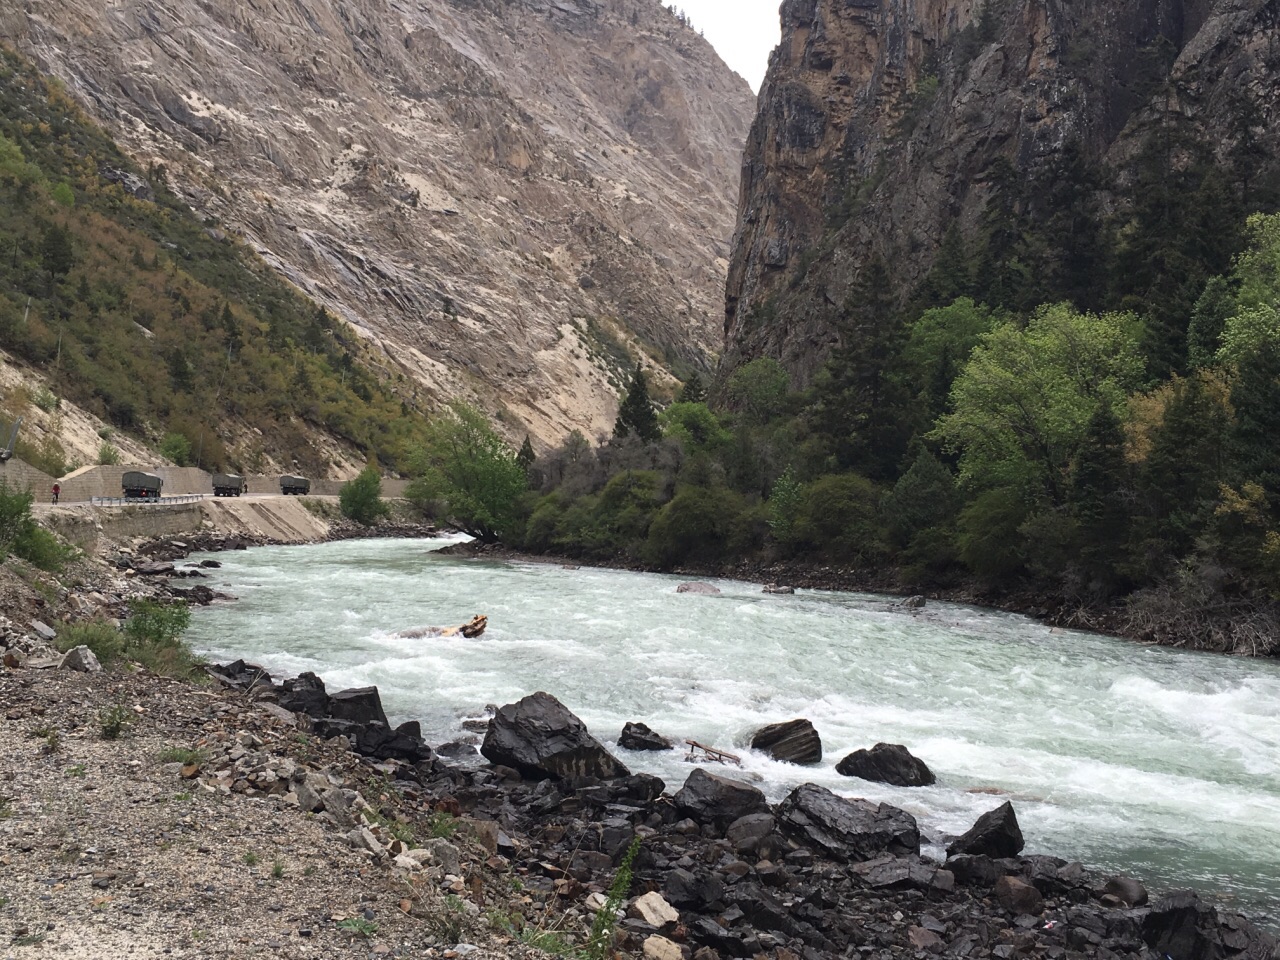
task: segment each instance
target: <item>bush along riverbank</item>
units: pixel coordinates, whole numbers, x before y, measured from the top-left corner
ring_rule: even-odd
[[[1120,957],[1189,960],[1275,957],[1277,943],[1248,920],[1183,891],[1152,898],[1135,878],[1102,876],[1053,857],[1026,855],[1013,805],[999,802],[963,836],[951,839],[945,864],[920,857],[920,827],[909,813],[886,804],[844,799],[814,784],[802,785],[775,806],[729,767],[694,765],[680,786],[629,771],[553,696],[537,692],[474,724],[483,763],[473,742],[429,747],[414,722],[390,725],[375,687],[332,692],[313,674],[277,682],[261,667],[239,662],[210,669],[218,688],[198,691],[139,676],[10,673],[0,681],[33,704],[46,684],[71,684],[75,698],[46,696],[43,714],[19,706],[23,728],[61,724],[53,701],[77,702],[71,737],[98,724],[92,691],[125,699],[131,737],[152,736],[161,726],[191,752],[157,758],[146,770],[155,791],[189,795],[213,811],[261,810],[276,818],[270,854],[283,876],[258,879],[269,901],[314,856],[325,880],[286,907],[253,942],[274,936],[278,956],[358,955],[343,938],[359,927],[398,955],[458,956],[491,951],[511,957],[530,949],[579,958],[616,956],[700,960],[735,957],[806,958],[831,957]],[[865,776],[924,778],[903,753],[886,748],[846,759]],[[756,744],[780,757],[802,759],[813,730],[795,723],[759,733]],[[627,741],[661,748],[661,738],[638,726]],[[332,882],[340,864],[351,886],[340,893]],[[190,831],[205,829],[200,815],[181,820]]]

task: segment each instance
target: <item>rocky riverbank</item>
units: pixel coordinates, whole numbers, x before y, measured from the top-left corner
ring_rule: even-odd
[[[482,759],[467,743],[432,749],[413,723],[390,726],[375,688],[333,692],[311,674],[277,683],[264,670],[243,662],[211,670],[211,686],[192,686],[138,672],[83,673],[28,664],[0,672],[4,724],[0,856],[6,958],[57,948],[71,956],[482,957],[550,953],[677,960],[924,957],[1027,958],[1125,957],[1186,960],[1276,957],[1276,943],[1251,923],[1184,892],[1153,899],[1134,878],[1093,876],[1079,864],[1022,853],[1014,807],[999,803],[964,837],[952,839],[945,864],[920,857],[920,828],[905,810],[842,798],[809,783],[775,806],[726,767],[692,764],[682,785],[627,771],[566,708],[545,693],[499,708],[483,726]],[[620,868],[629,854],[633,878],[607,949],[590,945]]]

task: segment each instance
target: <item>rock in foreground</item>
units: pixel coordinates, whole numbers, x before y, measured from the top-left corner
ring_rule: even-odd
[[[883,854],[918,855],[920,847],[919,831],[914,817],[904,811],[886,804],[876,804],[863,800],[845,799],[816,784],[804,784],[793,791],[777,808],[778,827],[783,833],[838,862],[865,861]]]
[[[911,754],[904,745],[878,743],[869,750],[858,750],[845,757],[836,767],[837,772],[842,775],[870,781],[905,787],[925,786],[934,784],[937,780],[925,763]]]
[[[973,827],[947,848],[948,857],[963,854],[983,855],[995,858],[1015,857],[1023,849],[1024,841],[1012,804],[1007,801],[999,807],[981,816]]]
[[[672,797],[677,811],[701,824],[712,825],[722,829],[742,817],[752,814],[769,813],[769,807],[763,793],[753,786],[736,780],[708,773],[700,768],[691,772],[683,787]]]
[[[544,692],[537,692],[515,703],[503,706],[490,721],[480,752],[492,763],[510,767],[531,779],[586,777],[609,779],[628,776],[630,772],[589,733],[585,724],[553,696]]]
[[[822,762],[822,745],[819,735],[811,722],[805,719],[797,719],[791,721],[768,725],[758,730],[752,738],[751,747],[767,753],[775,760],[802,765],[812,765]]]

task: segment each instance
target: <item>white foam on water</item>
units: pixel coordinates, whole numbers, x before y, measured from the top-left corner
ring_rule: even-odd
[[[212,658],[258,661],[278,676],[311,670],[333,688],[377,683],[392,720],[419,719],[430,743],[463,736],[462,720],[540,689],[556,695],[611,746],[627,720],[642,720],[682,745],[662,754],[617,752],[632,769],[662,776],[673,790],[688,776],[682,741],[689,737],[743,755],[743,769],[711,769],[756,781],[774,801],[802,782],[903,807],[917,816],[930,843],[960,834],[982,813],[1012,799],[1032,852],[1046,852],[1172,884],[1206,885],[1255,903],[1280,891],[1280,664],[1198,655],[1060,631],[996,611],[937,603],[911,614],[874,595],[804,591],[792,596],[763,596],[755,585],[716,580],[721,596],[676,595],[678,577],[433,556],[455,537],[434,541],[362,541],[220,554],[211,584],[242,599],[195,612],[190,638]],[[833,766],[845,753],[880,742],[904,743],[938,774],[935,787],[907,790],[838,776]],[[801,717],[812,720],[824,741],[824,763],[807,769],[780,763],[749,749],[750,734],[762,724]],[[479,612],[491,618],[484,640],[399,637],[405,628],[462,623]]]

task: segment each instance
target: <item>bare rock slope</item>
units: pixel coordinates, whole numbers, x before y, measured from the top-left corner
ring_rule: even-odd
[[[0,13],[0,35],[54,74],[144,162],[165,166],[170,182],[201,213],[239,231],[293,282],[385,347],[387,362],[440,397],[462,395],[548,442],[576,427],[599,434],[610,427],[624,370],[635,356],[656,371],[708,368],[714,358],[742,147],[755,103],[750,90],[695,32],[650,0],[230,0],[214,4],[188,0],[71,0],[9,7]]]

